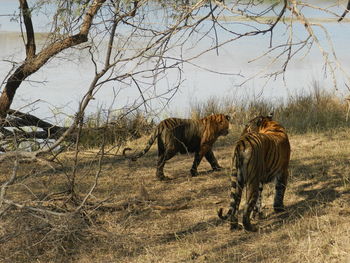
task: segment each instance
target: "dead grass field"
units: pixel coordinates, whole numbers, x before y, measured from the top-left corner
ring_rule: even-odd
[[[260,229],[258,233],[252,233],[241,230],[230,232],[228,224],[218,219],[216,212],[219,207],[227,208],[229,204],[229,171],[209,172],[210,166],[204,160],[199,167],[200,176],[193,178],[188,177],[193,156],[176,156],[166,164],[165,174],[173,179],[166,182],[157,181],[155,175],[156,149],[152,148],[148,154],[136,162],[130,162],[108,155],[102,160],[102,173],[97,188],[88,201],[95,204],[102,201],[100,206],[86,211],[85,217],[61,218],[48,222],[25,210],[10,210],[0,219],[0,262],[7,262],[195,262],[350,262],[350,129],[337,129],[331,131],[298,135],[290,134],[292,150],[289,184],[285,195],[286,212],[281,214],[273,213],[272,205],[274,189],[272,184],[264,188],[263,202],[266,218],[252,223],[257,223]],[[72,152],[61,155],[62,166],[54,171],[48,167],[31,164],[20,164],[18,177],[34,174],[8,189],[8,197],[22,203],[30,204],[31,200],[48,200],[48,193],[63,191],[66,186],[66,174],[72,172]],[[83,196],[93,184],[97,166],[96,150],[79,153],[77,192]],[[233,132],[229,136],[219,139],[214,150],[220,164],[227,169],[230,165],[231,154],[237,133]],[[4,181],[11,172],[12,162],[0,163],[0,182]],[[144,138],[133,144],[140,148],[146,142]],[[56,202],[56,211],[69,204]]]

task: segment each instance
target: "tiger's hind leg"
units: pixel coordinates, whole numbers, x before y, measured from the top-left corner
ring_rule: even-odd
[[[258,197],[259,193],[258,188],[258,184],[254,182],[251,182],[247,187],[247,202],[244,209],[243,216],[243,225],[245,229],[245,230],[249,231],[253,231],[253,232],[257,231],[257,228],[251,224],[250,219],[251,214],[256,204]]]
[[[274,204],[274,210],[276,213],[285,211],[284,202],[284,196],[286,188],[288,176],[288,170],[284,170],[280,175],[276,177],[275,191]]]
[[[262,197],[263,185],[260,181],[259,186],[259,191],[257,201],[254,207],[253,212],[253,218],[258,218],[260,219],[265,217],[262,211]]]
[[[164,175],[164,170],[165,162],[173,157],[176,153],[176,152],[170,145],[170,148],[168,144],[167,147],[164,143],[165,139],[160,137],[158,137],[158,157],[157,166],[156,177],[160,180],[168,180],[169,178]]]
[[[194,177],[198,175],[198,173],[197,168],[199,164],[201,161],[202,157],[199,152],[195,152],[194,159],[192,167],[190,171],[192,177]]]
[[[174,156],[175,156],[176,152],[167,150],[166,151],[158,155],[157,169],[156,173],[156,177],[160,180],[169,180],[169,178],[164,175],[164,168],[166,161],[170,159]]]
[[[161,153],[163,154],[158,155],[157,168],[156,173],[156,177],[160,180],[166,180],[166,178],[164,174],[165,157],[165,153]]]

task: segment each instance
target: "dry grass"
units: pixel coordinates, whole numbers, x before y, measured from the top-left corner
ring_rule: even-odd
[[[63,218],[51,218],[48,224],[34,214],[26,211],[10,210],[0,220],[0,262],[183,262],[350,262],[350,160],[350,129],[341,128],[321,133],[290,134],[292,148],[291,175],[286,194],[287,213],[274,214],[272,210],[273,185],[268,185],[264,191],[264,211],[267,217],[257,222],[260,228],[259,233],[251,233],[240,230],[231,232],[227,223],[219,221],[215,211],[220,207],[229,207],[229,177],[227,171],[209,173],[210,166],[204,161],[199,167],[200,175],[194,178],[188,177],[192,161],[192,156],[177,156],[168,162],[165,171],[172,180],[165,182],[157,181],[155,177],[156,152],[154,148],[144,157],[133,163],[121,160],[114,156],[106,156],[102,163],[102,174],[97,189],[88,201],[96,203],[107,198],[106,202],[96,209],[85,209],[85,217]],[[21,164],[18,176],[24,176],[31,172],[35,175],[8,189],[9,197],[18,201],[45,200],[45,194],[64,190],[66,186],[66,173],[71,173],[73,153],[67,153],[61,157],[62,167],[55,171],[32,164]],[[88,191],[94,180],[94,175],[97,168],[96,151],[81,152],[78,165],[77,190],[81,196]],[[214,150],[221,165],[229,168],[232,148],[238,133],[234,132],[225,138],[219,139]],[[1,163],[1,182],[10,172],[13,163]],[[58,201],[54,203],[57,209],[70,204]],[[138,139],[136,144],[139,149],[146,139]]]
[[[260,98],[260,99],[245,97],[212,97],[204,101],[192,103],[189,116],[194,117],[202,117],[214,113],[224,113],[232,115],[236,126],[247,123],[250,119],[258,115],[266,115],[272,111],[274,114],[274,118],[278,120],[291,132],[301,134],[308,132],[321,132],[336,128],[343,128],[349,126],[346,116],[349,109],[349,105],[347,99],[339,97],[328,91],[317,81],[313,81],[308,88],[299,94],[295,94],[290,96],[284,100],[282,99],[278,102],[274,102],[269,99]]]

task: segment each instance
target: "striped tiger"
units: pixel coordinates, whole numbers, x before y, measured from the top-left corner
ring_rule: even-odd
[[[156,175],[158,179],[163,180],[169,179],[164,174],[164,170],[165,162],[170,159],[178,153],[184,154],[191,153],[195,153],[192,167],[190,171],[191,175],[194,176],[198,175],[197,168],[204,156],[214,170],[219,170],[222,168],[213,154],[212,147],[219,136],[224,136],[228,134],[230,116],[222,114],[213,114],[198,120],[174,118],[169,118],[161,121],[151,136],[146,146],[142,151],[126,157],[135,160],[141,157],[148,152],[155,140],[157,139],[158,145],[158,158]],[[124,157],[126,151],[131,149],[126,147],[123,151]]]
[[[243,214],[243,225],[246,230],[251,231],[257,231],[256,227],[251,224],[250,220],[250,216],[253,210],[260,214],[261,206],[261,198],[263,185],[275,179],[275,187],[274,208],[275,212],[279,212],[284,211],[283,201],[289,172],[288,168],[290,157],[290,143],[285,128],[277,122],[272,120],[272,114],[265,116],[259,116],[248,122],[240,138],[237,142],[233,154],[231,168],[231,200],[230,207],[227,214],[223,217],[223,209],[219,208],[218,215],[220,218],[225,220],[229,219],[231,228],[234,229],[238,227],[238,219],[237,215],[244,186],[246,186],[247,196],[247,200]]]

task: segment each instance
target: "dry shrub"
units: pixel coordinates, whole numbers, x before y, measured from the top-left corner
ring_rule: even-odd
[[[108,145],[123,145],[127,140],[140,138],[141,136],[150,132],[154,127],[153,121],[142,112],[137,111],[127,115],[122,112],[112,116],[108,113],[104,114],[105,113],[101,110],[87,117],[80,138],[80,142],[83,147],[88,148],[98,147],[104,143]]]
[[[12,211],[8,216],[2,216],[2,223],[4,230],[0,238],[0,262],[67,262],[74,257],[75,253],[79,252],[79,246],[89,238],[88,227],[89,225],[84,216],[79,214],[70,214],[66,216],[54,216],[47,214],[39,214],[27,211]]]
[[[349,126],[346,120],[348,106],[345,101],[322,88],[318,82],[314,81],[311,85],[308,93],[306,92],[289,97],[284,103],[274,104],[269,101],[264,99],[257,100],[230,98],[232,99],[213,97],[202,103],[198,102],[191,105],[190,116],[197,118],[205,116],[214,113],[223,113],[232,115],[232,119],[233,129],[242,130],[242,126],[249,120],[258,115],[266,115],[271,112],[274,112],[275,119],[279,121],[291,132],[297,133],[314,132],[327,130]]]
[[[213,114],[219,114],[221,113],[232,114],[234,113],[234,109],[232,101],[227,99],[217,97],[213,96],[203,102],[198,102],[200,101],[190,103],[190,114],[189,114],[192,119],[199,119],[207,116]]]
[[[289,99],[288,103],[284,106],[280,106],[277,111],[276,117],[290,130],[296,133],[302,133],[310,131],[321,131],[348,126],[346,119],[347,104],[338,97],[317,87],[319,86],[314,86],[314,90],[305,95],[298,95]]]

